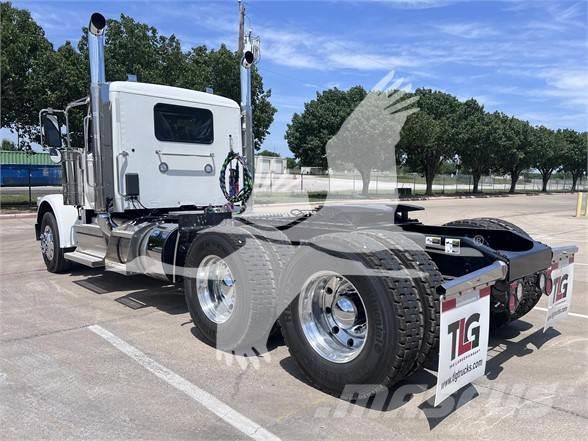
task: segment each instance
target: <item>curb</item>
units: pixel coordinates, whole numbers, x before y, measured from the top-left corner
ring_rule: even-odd
[[[34,212],[31,213],[16,213],[0,214],[0,219],[25,218],[32,218],[36,217],[37,214]]]

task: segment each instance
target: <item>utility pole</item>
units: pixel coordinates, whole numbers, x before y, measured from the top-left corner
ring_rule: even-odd
[[[243,51],[244,47],[244,25],[245,11],[245,7],[242,1],[240,0],[238,1],[239,7],[239,25],[238,48],[238,52],[239,56],[242,56]]]

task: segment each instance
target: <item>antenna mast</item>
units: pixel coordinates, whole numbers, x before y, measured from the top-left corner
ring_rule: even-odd
[[[244,3],[240,0],[238,0],[239,8],[239,27],[238,48],[238,52],[240,56],[242,55],[244,46],[244,27],[245,11],[245,7]]]

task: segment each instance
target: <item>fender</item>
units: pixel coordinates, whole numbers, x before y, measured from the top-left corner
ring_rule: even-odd
[[[38,199],[37,220],[35,225],[36,239],[39,240],[41,223],[43,215],[48,211],[54,214],[57,222],[60,246],[62,248],[70,248],[76,246],[74,235],[73,227],[78,221],[78,211],[73,205],[64,205],[63,200],[63,196],[59,194],[53,194],[44,196]]]

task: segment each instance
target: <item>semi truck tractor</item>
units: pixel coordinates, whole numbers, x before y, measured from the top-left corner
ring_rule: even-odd
[[[422,207],[393,201],[384,205],[331,203],[278,215],[257,215],[249,203],[254,183],[251,105],[251,69],[258,56],[257,39],[244,35],[241,67],[242,103],[210,93],[132,81],[106,82],[103,43],[108,21],[99,13],[92,14],[88,27],[90,75],[89,94],[61,110],[43,109],[40,113],[42,143],[63,170],[63,194],[39,198],[35,232],[48,272],[67,272],[73,263],[128,275],[143,274],[182,287],[196,333],[205,343],[237,355],[255,356],[262,352],[270,332],[281,332],[292,356],[312,384],[328,393],[340,394],[348,384],[356,385],[356,396],[371,396],[416,372],[432,356],[439,356],[439,381],[448,393],[475,377],[450,372],[472,354],[480,359],[472,369],[483,375],[489,330],[524,316],[546,294],[551,304],[570,297],[575,246],[552,248],[536,240],[515,225],[493,217],[457,220],[442,226],[426,225],[413,218]],[[74,145],[70,131],[72,108],[83,109],[83,144]],[[569,285],[561,282],[562,277],[569,277]]]

